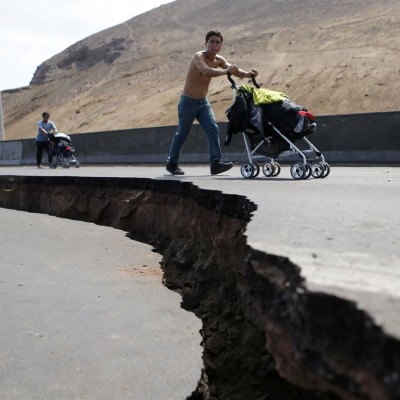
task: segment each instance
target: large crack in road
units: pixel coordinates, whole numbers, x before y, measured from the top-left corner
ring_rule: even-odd
[[[182,308],[195,313],[202,321],[203,368],[200,381],[188,399],[271,400],[322,400],[345,399],[395,400],[400,398],[400,342],[384,333],[366,313],[358,309],[355,303],[322,293],[313,292],[307,289],[299,268],[288,259],[254,250],[247,245],[245,230],[257,206],[242,196],[201,189],[188,182],[179,182],[128,178],[45,177],[1,176],[0,181],[0,207],[39,213],[113,227],[125,231],[131,239],[149,244],[162,256],[163,284],[182,295]]]

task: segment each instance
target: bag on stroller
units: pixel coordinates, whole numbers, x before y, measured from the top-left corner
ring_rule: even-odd
[[[50,166],[52,168],[57,168],[58,163],[64,168],[68,168],[73,164],[76,168],[80,168],[80,164],[74,156],[75,150],[72,146],[71,140],[70,136],[60,132],[58,133],[50,135],[50,141],[52,142],[53,160]]]
[[[260,167],[253,160],[256,154],[272,159],[263,165],[263,172],[265,176],[277,176],[282,168],[274,159],[282,155],[297,153],[301,158],[303,162],[293,164],[291,170],[292,178],[299,179],[312,177],[325,177],[329,174],[330,168],[323,156],[306,137],[316,131],[315,117],[310,111],[294,102],[284,93],[261,88],[253,78],[254,87],[242,84],[239,88],[230,76],[228,77],[235,93],[235,102],[226,112],[228,122],[225,145],[229,146],[233,134],[242,133],[249,162],[242,165],[241,170],[242,176],[246,178],[256,177],[260,171]],[[303,138],[308,146],[309,150],[300,150],[294,143]],[[321,161],[309,163],[305,154],[313,152]]]

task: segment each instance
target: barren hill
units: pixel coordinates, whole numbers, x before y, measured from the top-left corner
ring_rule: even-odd
[[[35,137],[35,125],[43,110],[49,110],[59,129],[68,134],[177,124],[176,108],[190,58],[193,53],[204,48],[204,34],[211,29],[220,30],[224,36],[223,56],[244,69],[256,68],[260,72],[258,80],[265,87],[286,92],[296,102],[306,106],[317,115],[396,111],[400,109],[400,2],[395,0],[223,0],[177,0],[84,39],[44,62],[38,67],[29,86],[2,92],[6,140]],[[233,101],[228,79],[221,77],[212,81],[209,95],[219,121],[226,121],[224,113]]]

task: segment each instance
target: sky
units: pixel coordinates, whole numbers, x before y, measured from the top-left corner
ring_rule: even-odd
[[[164,4],[172,2],[174,0],[0,0],[0,91],[29,85],[36,68],[43,62],[77,42],[91,35],[124,22],[138,15]]]

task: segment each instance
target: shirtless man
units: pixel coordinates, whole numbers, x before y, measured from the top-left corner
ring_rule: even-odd
[[[186,79],[178,107],[179,126],[171,144],[170,153],[166,165],[167,171],[174,175],[183,175],[184,173],[178,164],[182,148],[190,132],[191,126],[196,118],[207,135],[210,158],[210,171],[212,175],[218,174],[226,171],[232,168],[233,163],[221,161],[221,152],[218,127],[214,113],[208,100],[207,95],[211,78],[229,74],[241,78],[257,76],[258,72],[253,69],[247,72],[227,62],[225,58],[218,54],[221,50],[223,45],[223,37],[221,33],[216,31],[211,31],[206,34],[205,42],[206,50],[197,52],[192,57],[186,77]]]

